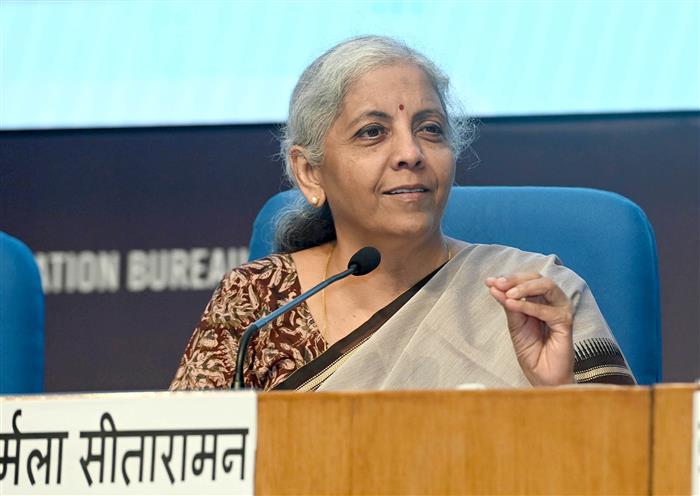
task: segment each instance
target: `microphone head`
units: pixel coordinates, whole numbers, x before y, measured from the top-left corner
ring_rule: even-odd
[[[380,264],[381,258],[381,254],[376,248],[369,246],[362,248],[352,256],[348,264],[348,269],[354,269],[353,275],[358,276],[364,275],[372,271]]]

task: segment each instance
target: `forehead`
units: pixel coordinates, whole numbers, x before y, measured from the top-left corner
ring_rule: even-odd
[[[344,98],[341,113],[365,110],[368,106],[379,108],[404,104],[412,106],[442,106],[440,99],[428,76],[423,69],[414,65],[403,63],[394,65],[382,66],[368,71],[351,84]]]

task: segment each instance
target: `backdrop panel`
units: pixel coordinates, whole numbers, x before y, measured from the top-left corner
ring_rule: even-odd
[[[42,268],[46,292],[46,388],[50,391],[160,389],[167,387],[189,336],[223,271],[245,260],[253,217],[267,198],[284,187],[277,159],[276,125],[0,132],[0,229],[23,240],[33,249]],[[700,130],[700,113],[676,113],[562,117],[482,119],[480,138],[460,162],[458,176],[459,184],[585,186],[615,191],[636,201],[647,213],[656,231],[660,260],[663,316],[664,380],[690,380],[700,375],[700,320],[698,315],[700,231],[698,134]]]

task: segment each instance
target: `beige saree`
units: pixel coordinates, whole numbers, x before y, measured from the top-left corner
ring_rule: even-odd
[[[529,383],[517,362],[502,308],[490,295],[484,284],[486,277],[525,271],[535,271],[553,279],[571,299],[575,307],[573,335],[575,356],[575,377],[578,382],[605,382],[619,384],[634,384],[634,378],[586,283],[572,271],[560,265],[556,257],[526,252],[505,246],[472,244],[464,248],[437,272],[428,276],[347,337],[328,349],[324,354],[293,373],[278,389],[315,390],[360,390],[453,388],[465,383],[476,383],[491,387],[528,387]]]

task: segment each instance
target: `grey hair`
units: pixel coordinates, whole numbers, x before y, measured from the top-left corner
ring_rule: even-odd
[[[292,187],[298,188],[293,172],[290,154],[291,146],[298,145],[305,149],[304,156],[312,166],[321,165],[324,153],[324,141],[329,130],[341,111],[344,99],[351,85],[365,74],[379,67],[403,63],[417,66],[423,70],[439,97],[447,118],[446,137],[456,160],[461,152],[473,141],[475,134],[475,125],[471,119],[465,118],[458,103],[449,93],[449,78],[430,60],[419,52],[392,38],[379,36],[360,36],[341,42],[320,56],[305,69],[295,87],[290,100],[288,120],[282,131],[280,155],[285,161],[285,175]],[[331,213],[327,203],[321,208],[315,208],[305,203],[302,197],[299,202],[295,202],[282,212],[277,221],[275,241],[276,249],[282,252],[291,252],[317,245],[335,239],[335,230]]]

